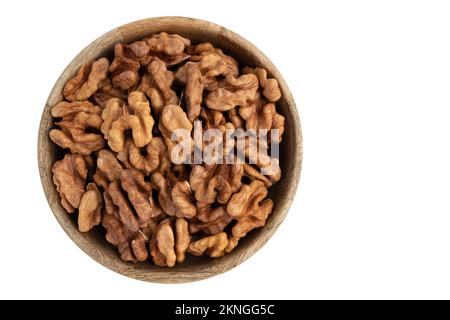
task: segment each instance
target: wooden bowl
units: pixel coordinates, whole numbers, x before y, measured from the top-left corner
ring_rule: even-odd
[[[52,89],[43,111],[38,138],[38,158],[41,181],[49,204],[56,218],[69,237],[86,253],[95,260],[110,269],[124,275],[141,280],[164,283],[183,283],[207,278],[227,271],[246,260],[264,245],[274,233],[285,217],[295,194],[300,175],[302,159],[302,138],[299,118],[293,97],[280,73],[266,56],[247,40],[236,34],[218,25],[205,21],[181,17],[161,17],[136,21],[117,28],[105,34],[90,44],[76,56],[63,72]],[[239,245],[232,253],[216,259],[205,257],[189,257],[184,263],[171,268],[159,268],[150,263],[135,264],[123,262],[114,247],[107,243],[104,237],[104,231],[100,228],[94,229],[87,233],[79,233],[75,220],[64,210],[60,203],[60,198],[53,183],[51,169],[54,162],[63,156],[59,148],[49,140],[48,133],[52,126],[50,108],[63,99],[62,90],[66,82],[75,75],[80,67],[102,56],[111,56],[114,44],[118,42],[130,42],[162,31],[179,34],[190,39],[195,43],[207,41],[223,49],[225,53],[232,55],[242,66],[265,67],[270,75],[278,80],[282,93],[282,98],[277,104],[278,112],[285,116],[286,120],[283,141],[280,147],[280,163],[283,174],[282,178],[270,191],[270,196],[274,202],[273,212],[264,227],[253,231],[240,241]]]

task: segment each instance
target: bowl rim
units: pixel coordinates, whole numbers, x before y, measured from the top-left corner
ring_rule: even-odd
[[[105,33],[93,41],[80,51],[66,67],[56,81],[48,97],[41,117],[38,134],[38,164],[41,182],[48,203],[55,217],[62,228],[69,237],[80,249],[94,260],[105,267],[122,275],[139,280],[160,283],[182,283],[202,280],[228,271],[245,261],[262,248],[267,241],[271,238],[283,221],[292,203],[298,187],[302,167],[303,155],[303,142],[301,126],[297,108],[291,92],[282,76],[270,60],[252,43],[238,34],[217,24],[204,20],[186,17],[174,16],[163,16],[138,20],[117,27]],[[249,245],[247,250],[235,255],[230,254],[220,259],[211,259],[211,265],[188,270],[192,267],[175,269],[160,268],[160,271],[154,272],[138,267],[134,264],[123,262],[119,258],[113,259],[100,252],[96,252],[86,237],[84,237],[77,229],[75,233],[69,222],[69,214],[62,215],[60,210],[59,198],[55,200],[55,188],[52,181],[51,173],[47,168],[45,163],[49,161],[45,150],[49,144],[48,133],[49,124],[52,120],[48,113],[50,106],[54,105],[53,98],[61,93],[63,84],[62,80],[67,77],[68,70],[78,69],[80,59],[90,51],[96,50],[103,45],[108,44],[108,40],[112,35],[119,36],[125,43],[132,40],[124,35],[124,30],[138,26],[152,24],[165,25],[184,24],[190,24],[225,34],[242,45],[248,51],[258,55],[263,62],[264,67],[270,67],[272,76],[276,78],[283,92],[283,98],[286,99],[288,108],[291,113],[294,134],[292,138],[295,146],[290,157],[294,163],[294,172],[289,174],[290,184],[282,205],[277,211],[277,219],[272,226],[263,232]],[[225,259],[220,264],[213,262],[216,260]]]

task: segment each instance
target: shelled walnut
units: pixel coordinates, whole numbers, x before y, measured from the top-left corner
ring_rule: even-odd
[[[267,190],[281,178],[281,169],[277,159],[272,159],[268,154],[260,156],[245,140],[242,156],[251,163],[237,163],[238,156],[231,153],[239,148],[239,142],[216,144],[235,133],[248,129],[269,131],[268,137],[274,137],[271,130],[278,129],[279,138],[265,143],[259,135],[257,140],[259,148],[270,148],[282,139],[285,118],[277,111],[277,103],[283,95],[277,81],[261,67],[240,67],[235,59],[210,43],[193,44],[190,40],[179,35],[162,32],[130,43],[119,43],[115,45],[112,59],[102,57],[80,68],[77,74],[67,82],[62,91],[63,100],[51,108],[54,126],[49,133],[50,139],[62,150],[52,169],[54,183],[61,199],[61,205],[77,221],[79,232],[92,232],[98,228],[106,231],[106,240],[116,248],[122,260],[129,262],[151,262],[160,267],[172,267],[189,259],[189,255],[218,258],[230,253],[252,229],[264,227],[274,207]],[[196,153],[214,148],[224,157],[232,156],[220,162],[196,161]],[[204,133],[216,129],[217,136],[208,139]],[[187,149],[177,148],[182,144],[188,145]]]

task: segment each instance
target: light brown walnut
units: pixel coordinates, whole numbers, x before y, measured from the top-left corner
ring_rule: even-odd
[[[246,67],[242,70],[244,74],[251,73],[255,74],[258,77],[259,83],[263,90],[262,92],[264,96],[268,101],[273,102],[278,101],[281,97],[281,92],[279,88],[278,81],[273,78],[268,78],[266,69],[257,67],[258,68],[252,68]]]
[[[152,130],[154,123],[149,104],[143,93],[138,91],[132,91],[128,97],[128,104],[125,104],[120,100],[116,98],[110,99],[106,104],[102,114],[103,124],[101,130],[108,142],[108,144],[113,151],[118,152],[123,150],[125,142],[125,131],[130,128],[134,142],[137,147],[142,147],[149,143],[152,138]]]
[[[84,193],[87,171],[85,161],[82,156],[74,154],[66,154],[63,159],[55,162],[52,168],[53,178],[57,190],[61,198],[61,203],[68,213],[73,213],[75,209],[79,207],[82,196]]]
[[[103,207],[103,198],[97,186],[93,183],[89,183],[86,188],[86,192],[82,196],[79,207],[78,220],[78,228],[80,232],[86,232],[90,230],[95,226],[101,223],[101,214]]]
[[[164,267],[172,267],[175,265],[177,258],[174,246],[175,246],[175,238],[173,230],[169,218],[161,222],[157,228],[156,232],[150,243],[150,252],[154,262],[157,266]]]
[[[259,83],[257,77],[252,74],[246,74],[236,78],[231,76],[227,76],[222,84],[220,84],[218,88],[208,94],[205,99],[205,103],[207,107],[213,110],[223,111],[229,111],[237,106],[246,107],[252,104],[257,99]]]
[[[201,256],[206,253],[206,254],[214,258],[223,256],[228,245],[228,238],[226,232],[222,232],[214,235],[207,236],[199,240],[190,243],[188,250],[189,253],[196,256]]]
[[[101,83],[107,76],[108,71],[109,63],[108,59],[104,58],[100,58],[89,65],[85,65],[80,68],[76,76],[67,82],[63,90],[63,94],[65,98],[69,101],[83,101],[87,99],[93,95],[98,89]]]
[[[167,69],[165,63],[157,58],[154,58],[147,66],[147,72],[143,75],[142,80],[139,86],[139,90],[144,93],[150,100],[154,114],[159,114],[164,106],[170,104],[178,104],[178,98],[175,92],[171,87],[174,79],[173,73]]]
[[[189,178],[191,187],[194,192],[196,200],[201,202],[212,203],[217,200],[217,202],[223,204],[227,203],[233,193],[240,189],[241,183],[241,179],[243,175],[243,166],[238,164],[214,164],[210,165],[195,165],[192,170]]]
[[[76,153],[84,155],[88,155],[93,152],[102,149],[105,143],[102,135],[87,131],[92,128],[98,130],[102,125],[102,119],[100,116],[101,109],[87,101],[79,102],[68,102],[64,101],[57,104],[53,107],[51,113],[54,118],[63,118],[55,123],[60,129],[52,129],[49,133],[50,139],[56,144],[63,148],[69,149],[72,153]]]
[[[178,264],[185,261],[185,254],[189,246],[191,239],[189,232],[188,223],[187,219],[181,218],[177,218],[175,222],[175,250]]]
[[[189,183],[186,181],[173,181],[173,179],[167,179],[159,172],[157,172],[152,175],[152,182],[158,193],[158,199],[162,209],[165,213],[171,216],[187,218],[191,218],[195,216],[197,211],[195,206],[193,203],[193,195]]]
[[[232,196],[227,206],[227,213],[232,217],[238,221],[233,227],[232,230],[233,237],[242,238],[250,231],[256,228],[264,226],[268,217],[272,211],[273,203],[271,199],[266,199],[268,192],[264,183],[258,180],[254,180],[248,185],[243,185],[237,193]]]
[[[141,233],[131,231],[124,226],[113,214],[104,214],[102,220],[102,224],[106,231],[106,240],[117,248],[122,260],[131,262],[144,261],[148,259],[148,252],[146,246],[146,240]]]
[[[186,114],[180,106],[172,104],[169,104],[164,107],[162,111],[158,128],[163,136],[167,145],[170,159],[174,161],[172,152],[177,144],[182,144],[186,143],[190,148],[190,152],[192,152],[194,147],[194,142],[192,138],[191,139],[191,134],[193,127]],[[185,162],[191,155],[190,153],[184,154],[176,154],[179,162]],[[182,134],[174,137],[172,137],[173,133],[178,130],[182,130],[187,134],[185,135]],[[189,141],[185,141],[186,138]]]
[[[109,68],[110,73],[111,71],[112,84],[114,87],[126,90],[131,88],[138,83],[139,79],[139,75],[138,71],[140,67],[139,60],[135,53],[130,47],[130,46],[119,43],[114,46],[114,59]]]
[[[153,137],[145,148],[137,148],[132,139],[127,139],[123,150],[117,154],[117,158],[123,163],[126,168],[135,168],[141,171],[146,175],[148,175],[156,171],[165,172],[170,169],[170,161],[166,145],[164,141],[161,137]]]

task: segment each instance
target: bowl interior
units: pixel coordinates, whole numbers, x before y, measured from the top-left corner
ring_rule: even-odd
[[[38,149],[40,174],[47,199],[57,219],[66,232],[79,247],[98,262],[119,273],[142,280],[173,283],[199,280],[229,270],[248,258],[268,240],[285,217],[295,192],[300,173],[302,152],[300,126],[295,104],[291,94],[282,77],[270,61],[253,45],[238,35],[220,26],[204,21],[187,18],[166,17],[150,19],[134,22],[112,30],[89,45],[68,65],[53,88],[44,110],[40,128]],[[54,162],[63,156],[61,150],[49,140],[48,133],[52,126],[50,107],[62,100],[62,88],[67,81],[74,76],[81,65],[91,62],[100,56],[111,56],[115,42],[127,43],[162,31],[179,34],[192,40],[193,43],[210,42],[235,58],[241,66],[265,67],[270,75],[278,80],[283,96],[277,104],[277,111],[286,117],[285,130],[280,148],[280,164],[283,175],[281,180],[271,188],[269,196],[274,202],[273,212],[269,218],[265,227],[253,231],[240,241],[239,246],[229,255],[216,259],[189,256],[186,262],[170,269],[157,267],[149,263],[132,264],[121,261],[115,248],[106,242],[102,228],[96,228],[87,233],[78,232],[76,222],[61,206],[59,196],[52,181],[51,168]]]

